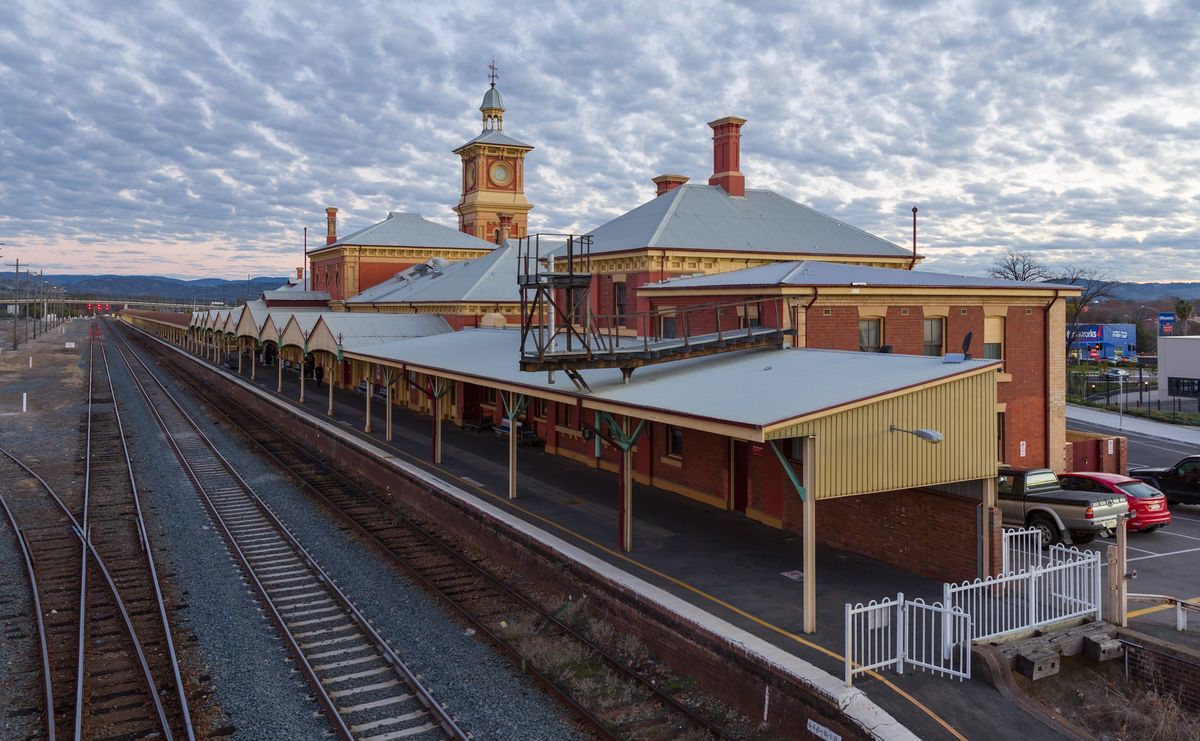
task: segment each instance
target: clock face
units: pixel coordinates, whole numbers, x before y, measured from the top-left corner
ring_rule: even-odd
[[[475,184],[475,169],[474,162],[467,166],[466,178],[466,182],[468,189],[474,188]]]
[[[508,183],[512,175],[512,171],[507,163],[499,162],[492,165],[490,172],[491,180],[498,185],[504,185]]]

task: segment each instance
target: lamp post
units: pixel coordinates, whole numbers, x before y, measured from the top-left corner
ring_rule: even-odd
[[[903,432],[914,436],[928,443],[935,444],[939,444],[944,441],[944,435],[939,431],[927,428],[905,429],[893,424],[889,426],[889,432]]]

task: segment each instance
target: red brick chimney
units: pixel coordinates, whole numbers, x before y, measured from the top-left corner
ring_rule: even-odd
[[[499,234],[497,244],[502,244],[511,237],[512,223],[513,218],[512,214],[506,213],[497,213],[500,225]]]
[[[673,174],[664,174],[651,179],[656,186],[656,197],[664,194],[688,182],[689,178],[685,176]]]
[[[708,124],[713,130],[714,154],[714,171],[708,182],[721,187],[731,196],[745,196],[745,177],[740,171],[740,130],[746,119],[734,116],[729,116],[713,121]]]
[[[337,215],[338,209],[334,207],[329,207],[326,209],[327,219],[327,228],[326,245],[332,244],[337,241]]]

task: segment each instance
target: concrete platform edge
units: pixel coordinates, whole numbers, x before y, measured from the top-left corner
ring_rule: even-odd
[[[680,616],[689,622],[794,679],[829,699],[851,722],[872,737],[885,740],[918,739],[915,735],[857,688],[847,687],[843,680],[780,648],[718,617],[562,540],[556,536],[522,519],[509,514],[445,480],[404,462],[387,451],[369,443],[301,407],[288,403],[287,412],[302,417],[315,428],[425,484],[541,543],[582,567],[592,571]],[[193,362],[199,363],[261,399],[280,407],[280,397],[264,391],[223,368],[204,361],[169,343],[125,322],[126,326]]]

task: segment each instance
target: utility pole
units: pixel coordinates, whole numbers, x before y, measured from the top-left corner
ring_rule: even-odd
[[[17,334],[18,325],[17,321],[20,303],[20,279],[19,258],[17,258],[14,274],[15,281],[14,286],[13,323],[13,328],[12,349],[15,351],[18,345]]]

